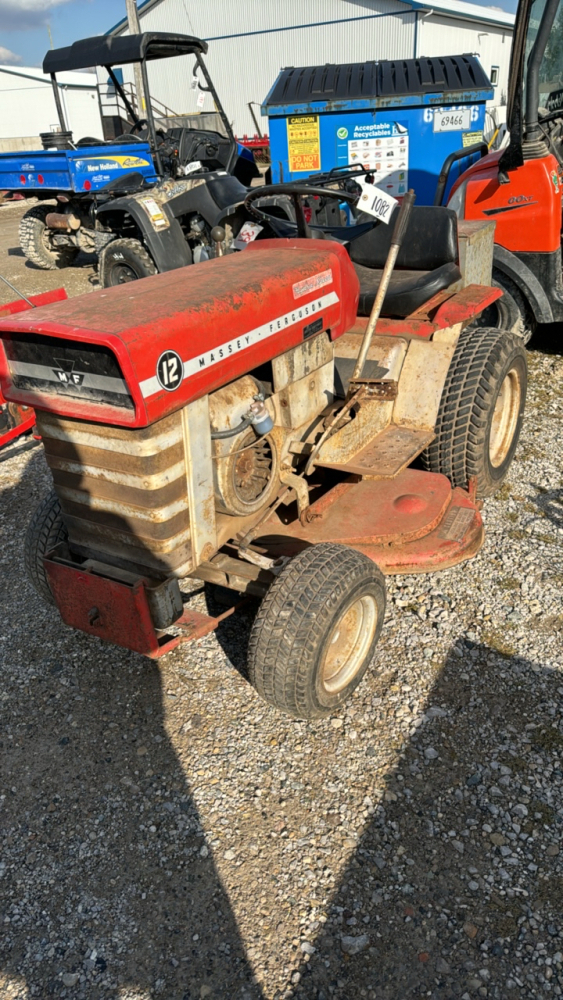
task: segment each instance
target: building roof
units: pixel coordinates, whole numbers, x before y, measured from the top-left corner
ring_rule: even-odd
[[[440,15],[502,26],[513,29],[515,21],[515,14],[508,13],[493,6],[485,6],[481,4],[468,2],[464,0],[438,0],[434,2],[423,3],[418,0],[399,0],[414,10],[433,12]],[[144,0],[138,6],[138,12],[140,16],[159,4],[163,0]],[[108,35],[117,34],[127,27],[127,18],[123,18],[105,33]],[[206,39],[207,42],[214,39]]]
[[[91,72],[64,72],[57,75],[57,81],[60,86],[81,89],[95,89],[97,85],[97,78],[95,73]],[[33,67],[26,67],[1,64],[0,67],[0,73],[2,73],[36,81],[51,86],[51,81],[50,76],[43,73],[40,69]]]
[[[418,0],[400,0],[416,10],[422,10],[448,16],[505,26],[510,28],[514,27],[515,15],[499,9],[463,0],[438,0],[434,2],[423,3]]]

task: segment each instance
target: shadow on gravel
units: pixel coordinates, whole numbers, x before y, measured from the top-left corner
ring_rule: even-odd
[[[562,814],[561,805],[563,738],[560,725],[563,690],[560,673],[518,658],[504,658],[488,647],[460,642],[449,654],[428,700],[424,723],[403,749],[397,768],[388,776],[384,800],[367,805],[372,814],[329,907],[329,920],[311,941],[316,949],[309,963],[302,963],[300,984],[283,997],[355,1000],[360,997],[394,1000],[423,997],[448,1000],[482,996],[502,1000],[552,997],[556,982],[563,986],[562,972],[536,961],[563,950],[563,871],[558,853]],[[378,753],[376,733],[364,766],[368,774]],[[544,943],[532,959],[537,942]]]
[[[537,327],[528,345],[528,351],[538,351],[544,354],[553,355],[559,355],[563,354],[563,324],[559,323],[554,323],[550,324],[543,324]]]
[[[183,767],[170,743],[164,723],[182,726],[182,713],[175,713],[175,694],[167,690],[166,669],[136,655],[100,643],[63,626],[56,611],[41,604],[22,577],[21,542],[26,523],[48,486],[42,458],[33,456],[17,486],[0,494],[2,522],[0,632],[5,636],[0,737],[0,924],[0,984],[4,983],[3,997],[67,998],[71,1000],[147,1000],[152,996],[172,1000],[198,1000],[202,997],[260,1000],[261,992],[253,980],[233,914],[205,839]],[[213,776],[210,765],[201,780],[206,783]]]
[[[9,461],[17,455],[34,449],[39,447],[39,442],[34,439],[30,434],[25,434],[11,442],[0,450],[0,464]]]
[[[537,506],[539,511],[552,522],[555,526],[559,528],[563,527],[563,489],[558,489],[548,490],[534,483],[537,494],[533,501]]]
[[[205,584],[205,595],[208,614],[212,616],[219,616],[227,610],[240,602],[244,602],[238,611],[223,620],[214,633],[230,664],[240,675],[248,683],[248,648],[252,626],[260,604],[259,598],[249,597],[245,600],[244,594],[240,594],[221,586]]]

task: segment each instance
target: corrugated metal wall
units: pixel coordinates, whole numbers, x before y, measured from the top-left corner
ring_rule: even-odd
[[[2,111],[0,118],[0,138],[13,138],[21,136],[37,136],[58,126],[58,117],[51,84],[49,80],[31,79],[13,73],[0,71],[0,104]],[[103,134],[96,91],[93,86],[92,89],[83,89],[63,88],[61,93],[68,124],[77,139],[88,135],[101,138]]]
[[[262,103],[282,67],[360,61],[368,59],[407,58],[414,55],[414,13],[396,0],[364,0],[360,3],[341,0],[288,0],[276,4],[263,0],[247,0],[243,3],[190,0],[163,0],[146,13],[141,12],[141,30],[166,30],[192,34],[209,39],[209,52],[206,61],[218,93],[237,134],[254,134],[255,128],[247,106],[249,101]],[[198,92],[190,88],[192,59],[186,57],[149,65],[150,88],[154,96],[178,113],[195,112]],[[212,101],[208,95],[204,110],[212,110]],[[267,119],[262,119],[261,125],[267,132]],[[232,34],[238,36],[226,39],[219,37]]]
[[[262,103],[282,67],[382,59],[410,58],[419,55],[479,53],[486,73],[495,65],[499,65],[500,77],[494,104],[500,103],[500,94],[506,91],[511,39],[511,30],[443,16],[416,14],[399,0],[306,0],[283,0],[282,4],[259,0],[241,2],[217,0],[162,0],[146,11],[140,11],[142,31],[165,30],[197,35],[210,41],[206,61],[220,97],[237,134],[253,134],[255,129],[248,107],[250,101]],[[196,112],[198,91],[191,88],[192,58],[185,57],[149,64],[149,77],[153,96],[178,113]],[[133,81],[132,71],[126,66],[124,73],[125,79]],[[204,110],[212,110],[212,99],[207,95]],[[267,119],[261,119],[261,127],[267,132]]]
[[[501,95],[507,93],[512,31],[508,29],[489,24],[479,24],[434,14],[426,19],[419,16],[417,39],[417,55],[443,55],[473,53],[478,55],[484,70],[489,77],[493,66],[499,67],[499,82],[496,88],[495,99],[489,104],[501,104]]]

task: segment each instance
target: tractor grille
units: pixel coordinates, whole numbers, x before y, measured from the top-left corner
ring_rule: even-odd
[[[134,569],[152,577],[183,576],[193,568],[182,415],[179,410],[147,428],[127,429],[64,418],[50,413],[37,412],[37,423],[69,533],[70,549],[78,555],[127,569]]]
[[[74,342],[59,338],[29,333],[4,338],[4,344],[13,383],[17,389],[73,397],[86,401],[133,409],[134,404],[116,358],[112,352],[104,346],[83,342]]]

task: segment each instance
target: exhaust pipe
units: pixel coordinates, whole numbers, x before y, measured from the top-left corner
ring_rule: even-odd
[[[75,215],[52,212],[47,215],[45,220],[47,228],[58,230],[75,232],[80,228],[81,224],[80,220]]]

